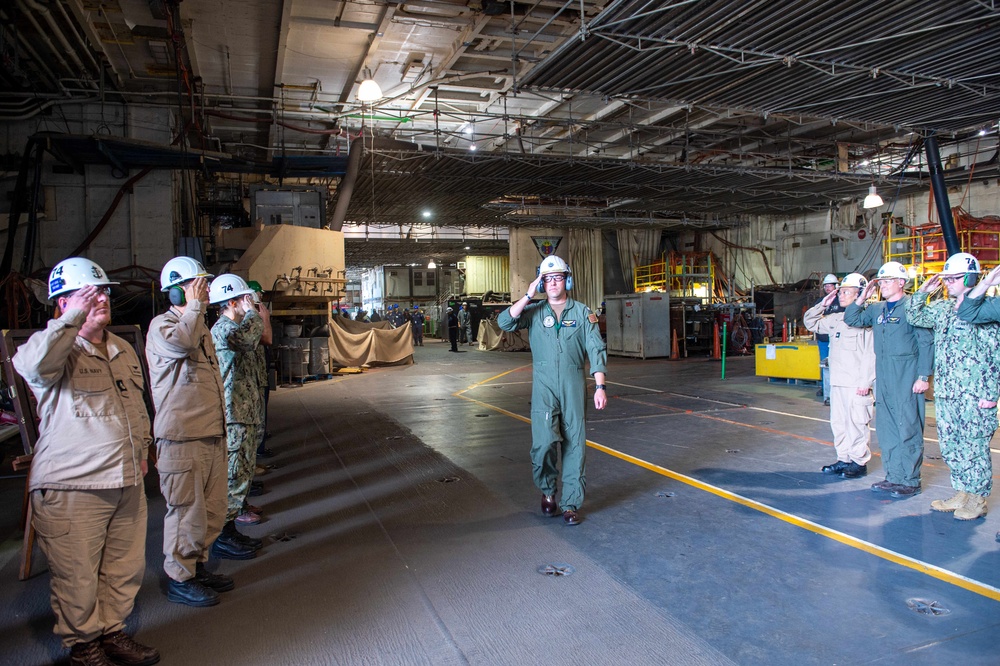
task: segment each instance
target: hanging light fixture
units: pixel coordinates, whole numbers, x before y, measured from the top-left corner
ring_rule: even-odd
[[[437,265],[433,259],[432,259],[428,262],[427,267],[429,269],[436,269]]]
[[[359,87],[357,95],[357,99],[364,103],[372,103],[382,98],[383,94],[379,85],[372,77],[370,68],[365,67],[363,71],[363,79]]]
[[[874,184],[869,187],[869,194],[864,198],[863,207],[865,209],[877,208],[883,205],[883,200],[876,190],[876,186]]]

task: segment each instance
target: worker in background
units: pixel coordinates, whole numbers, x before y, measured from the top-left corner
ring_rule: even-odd
[[[823,334],[816,334],[816,338],[819,348],[822,384],[822,388],[817,394],[823,397],[824,405],[831,405],[831,381],[828,360],[830,345],[829,335]],[[824,278],[822,284],[824,299],[829,295],[838,292],[838,278],[833,274],[827,274]],[[838,312],[843,312],[844,308],[840,304],[839,299],[835,297],[827,309],[826,314],[834,314]]]
[[[458,322],[464,338],[464,342],[471,346],[473,343],[473,339],[471,321],[471,314],[469,310],[469,306],[467,302],[463,302],[459,308],[458,317]]]
[[[377,323],[382,321],[382,317],[379,312],[378,308],[373,308],[370,318],[371,323]]]
[[[931,510],[951,513],[959,520],[972,520],[987,515],[987,498],[992,489],[992,472],[989,443],[998,426],[996,406],[1000,389],[1000,359],[996,356],[1000,343],[1000,323],[973,324],[959,317],[957,311],[970,291],[976,287],[981,270],[978,260],[969,253],[957,253],[948,258],[940,275],[933,276],[925,282],[907,305],[907,315],[915,326],[933,329],[935,350],[935,412],[941,456],[951,470],[951,482],[956,494],[949,499],[932,501]],[[927,298],[943,285],[947,288],[947,297],[927,303]]]
[[[34,333],[15,353],[11,363],[33,391],[41,420],[28,482],[34,530],[51,571],[50,600],[56,619],[54,631],[70,651],[71,665],[104,665],[113,663],[154,664],[160,660],[157,650],[134,641],[124,630],[144,575],[147,510],[143,479],[148,470],[147,452],[152,439],[149,418],[144,400],[145,385],[140,361],[130,343],[104,330],[111,322],[110,286],[115,284],[96,263],[80,257],[66,259],[54,267],[49,276],[49,299],[55,299],[56,309],[45,330]]]
[[[254,525],[262,521],[259,514],[244,510],[256,464],[256,450],[259,445],[262,430],[263,398],[259,385],[259,370],[257,349],[260,345],[264,329],[263,319],[257,309],[253,290],[238,275],[224,274],[212,281],[209,293],[210,303],[221,308],[220,317],[212,328],[212,338],[219,361],[219,367],[224,386],[228,461],[228,502],[226,520],[220,540],[239,542],[237,525]]]
[[[230,577],[209,572],[206,567],[210,549],[221,559],[246,559],[253,556],[250,544],[213,546],[224,524],[226,501],[226,463],[224,393],[216,356],[205,319],[208,302],[208,278],[212,277],[197,260],[182,256],[168,260],[161,272],[161,291],[166,292],[171,306],[166,312],[152,320],[146,340],[146,350],[155,415],[154,428],[160,486],[167,505],[164,521],[164,570],[169,578],[167,596],[169,601],[194,606],[210,606],[219,603],[218,593],[233,589],[234,583]]]
[[[458,352],[457,346],[459,331],[459,327],[458,318],[452,307],[446,307],[446,319],[448,336],[450,344],[449,352]]]
[[[851,327],[844,322],[844,309],[857,298],[868,282],[861,274],[852,273],[845,277],[838,289],[828,292],[821,302],[806,311],[803,320],[806,329],[829,338],[830,422],[838,461],[822,468],[823,474],[837,474],[844,478],[858,478],[867,474],[867,463],[871,457],[869,424],[874,414],[874,399],[872,390],[875,379],[875,352],[871,328]],[[839,301],[839,309],[830,313],[835,301]]]
[[[413,338],[413,346],[423,346],[423,329],[425,318],[425,316],[416,305],[414,305],[409,319]]]
[[[1000,266],[997,266],[988,273],[985,278],[981,281],[968,293],[959,306],[957,313],[960,318],[970,323],[981,324],[1000,322],[1000,297],[984,298],[987,290],[1000,284]],[[987,450],[985,463],[990,466],[985,474],[992,479],[991,461]],[[1000,531],[996,535],[996,540],[1000,543]]]
[[[876,429],[886,478],[871,485],[873,492],[885,492],[898,499],[910,497],[921,492],[921,468],[923,456],[923,435],[925,419],[925,393],[929,386],[928,377],[932,372],[934,360],[934,339],[928,330],[914,327],[908,319],[905,305],[908,300],[904,290],[908,278],[905,268],[899,262],[886,262],[879,270],[874,280],[870,281],[855,301],[845,309],[844,320],[850,326],[872,328],[876,361],[875,397],[878,414]],[[885,300],[868,305],[867,301],[873,296],[876,286]]]
[[[606,406],[606,346],[598,331],[597,316],[585,305],[570,298],[568,293],[573,287],[571,272],[566,262],[557,256],[551,255],[542,261],[538,274],[525,295],[498,316],[497,322],[500,329],[510,332],[527,328],[533,361],[533,381],[531,407],[532,446],[531,455],[534,482],[542,494],[541,509],[545,515],[557,515],[557,506],[561,509],[565,525],[578,525],[582,520],[579,510],[584,500],[586,481],[585,468],[586,434],[585,430],[586,386],[584,363],[589,358],[590,372],[596,381],[594,405],[599,411]],[[556,465],[559,454],[562,461],[560,502],[556,503],[558,469]],[[539,292],[545,293],[545,301],[533,302],[533,295]]]

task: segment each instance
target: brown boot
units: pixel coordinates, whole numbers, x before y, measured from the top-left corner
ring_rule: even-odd
[[[988,510],[986,497],[971,493],[966,493],[966,501],[964,505],[955,511],[954,518],[960,520],[972,520],[986,516]]]
[[[69,662],[71,666],[116,666],[108,657],[101,647],[99,640],[95,640],[84,643],[77,643],[71,646],[70,660]]]
[[[953,496],[946,500],[935,500],[931,502],[930,507],[933,511],[944,512],[953,512],[962,507],[965,503],[967,494],[963,491],[959,491]]]
[[[160,656],[157,650],[139,643],[122,631],[117,631],[102,636],[100,642],[105,654],[116,663],[126,666],[149,666],[160,661]]]

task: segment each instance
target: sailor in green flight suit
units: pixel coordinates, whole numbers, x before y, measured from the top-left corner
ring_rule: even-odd
[[[511,331],[528,328],[533,361],[533,383],[531,409],[532,441],[531,454],[534,482],[543,495],[541,505],[543,513],[554,516],[557,512],[557,445],[561,445],[562,465],[562,494],[560,504],[565,524],[576,525],[582,520],[578,512],[583,502],[586,484],[585,471],[586,436],[585,429],[586,390],[584,370],[585,356],[589,359],[591,372],[596,382],[594,405],[598,410],[605,408],[607,400],[605,387],[606,347],[599,332],[597,315],[585,305],[570,298],[567,292],[572,289],[572,275],[566,261],[552,254],[542,261],[537,278],[528,287],[528,293],[498,316],[497,323],[502,330]],[[532,297],[540,288],[544,284],[545,301],[532,302]]]

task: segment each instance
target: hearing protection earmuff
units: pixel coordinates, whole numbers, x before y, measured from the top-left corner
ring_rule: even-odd
[[[168,297],[169,301],[172,305],[180,307],[186,305],[186,296],[182,287],[176,285],[170,287],[168,291]]]
[[[975,287],[978,282],[979,274],[970,272],[966,274],[963,281],[966,288],[970,288]]]

